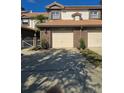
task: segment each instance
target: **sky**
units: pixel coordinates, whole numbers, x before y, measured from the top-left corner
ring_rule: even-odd
[[[98,0],[21,0],[21,6],[25,8],[27,10],[32,10],[34,12],[45,12],[46,11],[45,8],[48,4],[50,4],[55,1],[64,5],[98,5],[100,1]]]

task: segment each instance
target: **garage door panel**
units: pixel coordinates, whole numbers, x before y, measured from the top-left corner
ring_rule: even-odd
[[[53,31],[52,36],[53,48],[60,48],[73,47],[73,32],[71,31]]]
[[[88,47],[101,47],[102,45],[102,33],[100,32],[89,32],[88,35]]]

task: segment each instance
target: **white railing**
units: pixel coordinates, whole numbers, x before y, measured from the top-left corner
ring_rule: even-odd
[[[33,40],[22,40],[21,43],[21,47],[24,48],[28,48],[33,46]],[[37,40],[36,46],[39,47],[40,47],[40,40]]]
[[[22,48],[26,48],[34,46],[33,45],[33,40],[22,40],[21,45]]]

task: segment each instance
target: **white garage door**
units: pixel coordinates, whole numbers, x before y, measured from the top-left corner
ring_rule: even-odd
[[[102,33],[100,32],[88,32],[88,47],[102,47]]]
[[[73,46],[73,32],[71,31],[53,31],[52,34],[52,47],[55,48],[72,48]]]

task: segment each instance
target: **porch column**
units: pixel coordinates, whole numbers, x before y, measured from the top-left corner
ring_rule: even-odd
[[[33,47],[37,47],[37,41],[36,32],[34,33],[33,42]]]

